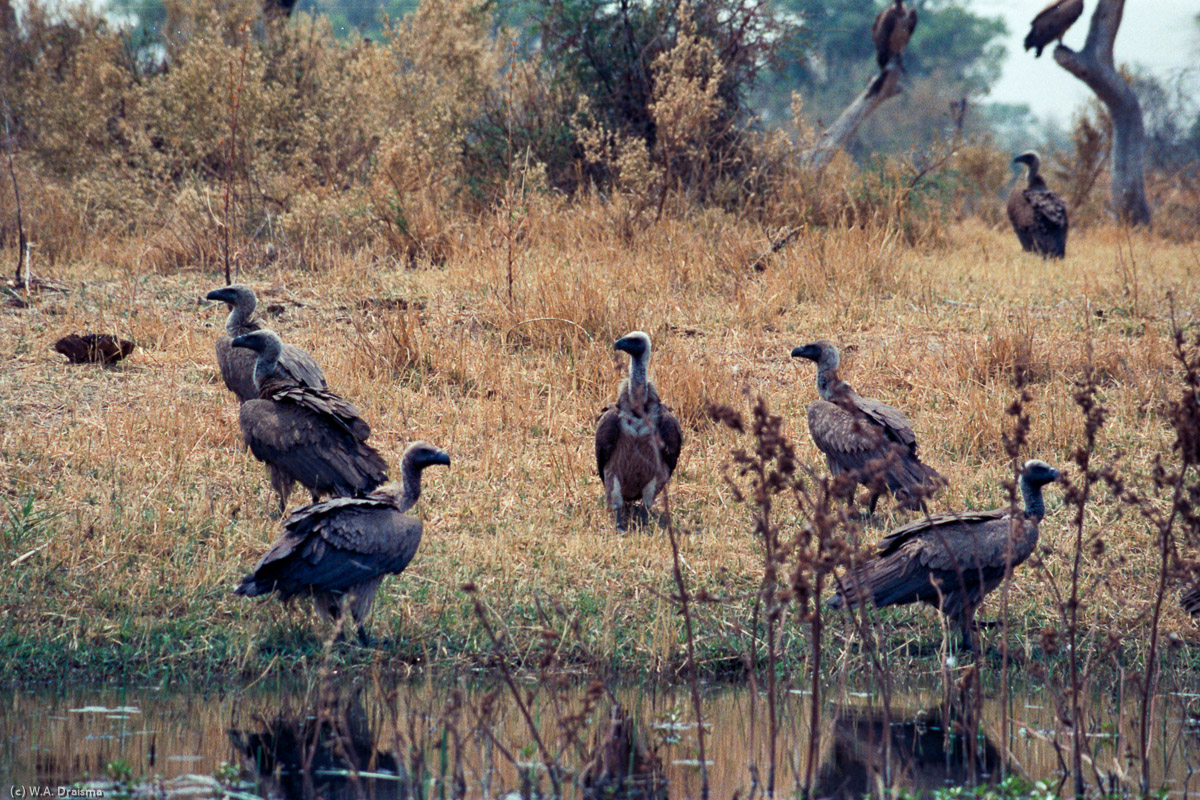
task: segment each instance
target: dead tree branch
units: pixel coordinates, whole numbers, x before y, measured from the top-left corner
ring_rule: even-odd
[[[1113,209],[1119,219],[1131,225],[1150,225],[1151,211],[1146,199],[1143,176],[1146,147],[1144,122],[1139,100],[1130,86],[1114,66],[1113,47],[1123,14],[1124,0],[1100,0],[1092,16],[1085,45],[1078,53],[1059,43],[1053,55],[1059,65],[1087,85],[1108,108],[1113,121],[1114,136],[1113,149],[1112,200]]]
[[[822,170],[832,159],[837,150],[843,147],[865,120],[886,101],[902,92],[900,81],[904,71],[893,61],[879,74],[873,77],[869,85],[842,113],[834,123],[827,128],[813,147],[802,156],[802,164],[805,169],[815,172]]]

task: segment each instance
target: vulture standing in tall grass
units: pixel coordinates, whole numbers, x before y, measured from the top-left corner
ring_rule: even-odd
[[[817,366],[817,387],[820,398],[808,406],[809,429],[814,442],[825,455],[830,469],[835,476],[846,475],[870,490],[868,514],[873,514],[879,497],[885,490],[893,494],[903,507],[914,510],[924,508],[924,500],[945,484],[945,480],[937,471],[920,460],[915,436],[908,418],[899,410],[889,405],[859,396],[837,373],[840,357],[838,349],[832,342],[823,339],[793,349],[790,356],[814,361]],[[854,495],[852,490],[848,501],[853,505]]]
[[[259,397],[242,403],[239,416],[243,439],[255,457],[266,464],[273,488],[278,494],[282,515],[294,483],[298,482],[310,490],[314,503],[323,495],[352,496],[369,492],[387,479],[387,465],[378,452],[366,443],[371,429],[352,404],[328,390],[312,388],[296,380],[280,366],[282,343],[272,331],[260,330],[237,337],[232,343],[233,348],[244,348],[258,353],[253,375]]]
[[[1066,205],[1062,199],[1048,188],[1040,173],[1040,158],[1036,152],[1028,151],[1015,158],[1014,162],[1028,165],[1028,179],[1025,187],[1015,186],[1010,194],[1007,206],[1008,215],[1024,251],[1037,253],[1045,258],[1064,258],[1069,225]]]
[[[1025,509],[1014,514],[1007,507],[985,512],[965,512],[932,516],[896,529],[880,541],[876,555],[840,578],[837,593],[827,602],[832,608],[853,607],[869,602],[878,607],[907,604],[920,601],[939,609],[961,632],[964,649],[973,650],[974,615],[985,596],[1001,584],[1008,569],[1014,569],[1030,556],[1038,543],[1038,526],[1045,513],[1041,487],[1058,479],[1060,473],[1042,460],[1030,460],[1025,464],[1019,481]]]
[[[224,383],[242,403],[260,396],[254,382],[255,356],[251,351],[235,349],[232,345],[233,340],[242,335],[263,329],[262,324],[253,316],[258,302],[254,291],[247,285],[233,284],[208,292],[206,300],[225,302],[231,310],[226,322],[226,333],[218,338],[216,345],[217,362]],[[279,368],[289,377],[299,383],[314,389],[324,389],[328,387],[323,372],[310,354],[289,344],[283,344],[278,361]]]
[[[1047,45],[1056,40],[1061,43],[1062,37],[1081,15],[1083,11],[1083,0],[1057,0],[1050,3],[1036,15],[1031,24],[1031,29],[1024,41],[1025,51],[1036,48],[1035,58],[1040,56]]]
[[[917,12],[915,8],[906,8],[902,0],[895,1],[877,15],[872,28],[872,37],[876,52],[878,65],[882,70],[893,60],[900,61],[903,52],[917,24]]]
[[[402,572],[414,557],[422,536],[422,521],[406,514],[420,498],[422,470],[432,465],[450,465],[449,455],[426,442],[415,442],[406,449],[401,462],[402,487],[390,483],[363,497],[336,498],[297,509],[283,523],[285,531],[234,591],[241,596],[254,597],[275,592],[284,603],[297,596],[311,596],[322,619],[337,620],[348,610],[358,628],[358,639],[366,646],[370,641],[363,626],[383,577]]]
[[[614,342],[614,349],[627,352],[631,358],[628,378],[621,383],[616,403],[603,409],[596,429],[595,446],[598,472],[603,482],[606,502],[614,513],[617,530],[626,530],[626,504],[642,499],[642,521],[648,521],[651,506],[670,478],[678,461],[682,443],[681,426],[671,410],[660,400],[656,387],[648,378],[648,366],[651,350],[650,340],[646,332],[634,331]]]

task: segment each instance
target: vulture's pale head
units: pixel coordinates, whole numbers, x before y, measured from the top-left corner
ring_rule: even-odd
[[[210,291],[206,296],[206,300],[224,302],[231,308],[240,308],[249,313],[255,309],[257,300],[254,292],[249,286],[242,284],[233,284]]]
[[[815,362],[821,371],[837,369],[840,362],[840,357],[838,349],[834,343],[826,339],[822,339],[794,348],[791,352],[791,358],[803,358]]]
[[[641,331],[634,331],[624,336],[616,341],[613,346],[615,350],[620,350],[629,353],[633,359],[645,358],[648,357],[651,351],[651,345],[649,336],[645,333]]]
[[[278,336],[272,331],[264,329],[241,335],[235,338],[231,343],[233,347],[249,349],[257,353],[272,353],[279,354],[282,344]]]
[[[433,465],[450,465],[450,456],[444,451],[424,441],[417,441],[409,445],[406,449],[402,460],[406,465],[410,465],[420,470]]]
[[[1041,486],[1056,481],[1061,473],[1044,461],[1037,459],[1032,459],[1026,462],[1022,471],[1023,479],[1034,486]]]

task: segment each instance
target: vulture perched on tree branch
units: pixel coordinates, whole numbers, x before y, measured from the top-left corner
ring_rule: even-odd
[[[1046,258],[1064,258],[1069,225],[1066,205],[1058,195],[1049,190],[1040,173],[1040,158],[1036,152],[1030,151],[1015,158],[1014,163],[1028,164],[1029,172],[1026,188],[1015,186],[1010,195],[1007,207],[1008,215],[1024,251],[1037,253]]]
[[[1019,479],[1025,509],[1012,513],[1008,507],[986,512],[966,512],[931,516],[894,530],[879,542],[876,555],[840,578],[837,593],[827,604],[833,608],[854,607],[868,601],[877,607],[924,602],[938,609],[961,630],[964,649],[973,650],[974,614],[986,595],[999,586],[1008,571],[1023,563],[1034,551],[1039,537],[1038,525],[1045,513],[1041,487],[1058,479],[1060,473],[1042,460],[1028,460]]]
[[[946,481],[937,471],[921,462],[914,433],[907,417],[899,410],[889,405],[859,396],[837,373],[840,357],[837,347],[830,341],[822,339],[793,349],[790,356],[814,361],[817,366],[817,387],[820,398],[808,406],[809,429],[815,444],[826,456],[830,470],[835,476],[846,475],[854,481],[849,499],[851,506],[854,501],[853,485],[862,484],[870,490],[868,514],[873,514],[879,497],[884,491],[891,492],[906,509],[924,508],[924,499],[937,491]]]
[[[661,402],[656,387],[647,377],[651,346],[647,333],[635,331],[616,341],[613,349],[625,351],[631,356],[629,378],[621,382],[616,403],[603,409],[596,429],[595,446],[598,472],[603,482],[606,502],[615,514],[617,530],[625,530],[626,504],[641,499],[643,521],[649,521],[649,509],[670,478],[679,458],[682,442],[682,432],[678,421],[667,405]]]
[[[902,54],[917,24],[917,12],[915,8],[906,8],[902,0],[894,0],[894,4],[887,7],[877,15],[872,28],[872,38],[875,45],[878,65],[883,70],[893,59],[900,63]]]
[[[387,485],[364,497],[333,499],[296,509],[283,523],[285,532],[235,590],[236,594],[252,597],[274,592],[285,602],[296,596],[311,596],[319,614],[326,619],[337,620],[348,610],[358,628],[358,637],[365,647],[370,642],[363,625],[384,575],[401,573],[413,559],[422,536],[422,521],[405,513],[416,504],[420,494],[422,469],[432,465],[450,465],[449,455],[426,442],[415,442],[407,447],[401,462],[402,486]]]
[[[261,323],[254,317],[257,301],[254,291],[247,285],[233,284],[209,292],[206,297],[209,301],[222,301],[230,307],[230,313],[226,322],[226,333],[217,340],[216,352],[219,369],[224,382],[242,403],[260,396],[254,382],[255,356],[251,351],[235,349],[232,345],[233,340],[242,335],[263,329]],[[278,361],[280,369],[289,377],[299,383],[314,389],[326,389],[327,383],[321,369],[310,354],[289,344],[283,344]]]
[[[1062,37],[1081,15],[1083,11],[1083,0],[1064,0],[1049,3],[1032,21],[1030,31],[1023,42],[1025,51],[1036,48],[1035,57],[1040,57],[1044,48],[1050,43],[1057,40],[1061,43]]]
[[[310,489],[314,503],[322,495],[351,496],[369,492],[386,480],[387,466],[380,454],[366,442],[371,430],[352,404],[328,390],[312,388],[295,380],[279,364],[282,345],[278,337],[268,329],[238,336],[232,343],[234,348],[245,348],[258,353],[253,378],[258,388],[258,398],[243,402],[239,415],[243,439],[255,457],[266,464],[283,513],[295,481]]]

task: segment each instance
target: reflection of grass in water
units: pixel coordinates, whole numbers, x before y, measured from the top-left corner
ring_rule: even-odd
[[[119,764],[122,772],[109,780],[202,773],[253,791],[242,754],[232,753],[237,768],[221,765],[231,760],[230,743],[281,734],[298,749],[274,756],[299,764],[307,753],[304,742],[321,744],[311,763],[326,779],[347,777],[346,751],[354,752],[358,769],[376,773],[403,764],[410,785],[423,784],[427,797],[455,796],[456,771],[461,768],[468,796],[498,796],[521,787],[520,773],[489,744],[492,736],[521,762],[538,760],[515,706],[501,695],[485,716],[480,708],[494,687],[432,682],[390,685],[382,673],[377,684],[334,675],[322,680],[252,687],[248,692],[176,694],[144,689],[5,698],[0,713],[0,735],[17,761],[0,764],[0,773],[18,778],[36,767],[40,779],[68,782],[87,770],[92,777],[104,777],[106,764]],[[893,759],[910,751],[922,758],[894,771],[902,788],[943,775],[966,775],[964,731],[956,730],[949,753],[940,749],[941,689],[928,677],[920,690],[898,692],[885,729],[876,692],[831,690],[820,734],[821,788],[841,783],[836,769],[880,763],[883,730],[892,733]],[[648,691],[648,687],[615,687],[616,698],[632,712],[636,730],[661,761],[672,786],[671,798],[696,796],[695,750],[686,691]],[[748,784],[747,764],[762,763],[764,748],[750,749],[748,737],[750,693],[745,687],[710,690],[705,697],[714,798],[728,798]],[[1061,725],[1045,690],[1016,685],[1012,694],[1019,726],[1009,744],[1026,777],[1053,782],[1059,761],[1047,736]],[[802,752],[807,743],[806,696],[782,700],[782,753]],[[547,691],[531,685],[534,716],[552,746],[561,743],[561,720]],[[1162,765],[1172,751],[1171,776],[1181,780],[1200,753],[1186,738],[1177,744],[1168,737],[1159,742],[1156,757]],[[997,752],[999,701],[989,688],[978,733],[982,754]],[[603,708],[589,721],[583,748],[567,748],[561,757],[568,774],[576,774],[591,756],[592,735],[608,716]],[[65,712],[66,707],[103,706],[109,708],[125,703],[141,709],[135,724],[115,722],[102,713],[84,720]],[[1116,713],[1113,698],[1100,694],[1093,706],[1105,731]],[[796,762],[783,758],[778,784],[781,793],[794,789]],[[36,738],[42,753],[27,751],[30,718],[47,720]],[[1180,723],[1177,703],[1162,706],[1168,731]],[[589,690],[584,684],[568,690],[567,705],[575,708]],[[1015,788],[1001,784],[989,790],[991,797],[1010,796]],[[456,720],[445,716],[457,691],[461,713]],[[493,793],[477,791],[490,768]],[[137,734],[129,737],[110,737],[118,724]],[[667,742],[652,732],[674,733],[681,733],[679,741]],[[1000,779],[994,770],[978,778],[988,783]],[[155,742],[156,763],[149,763],[150,738]],[[1100,754],[1114,755],[1107,739]]]

